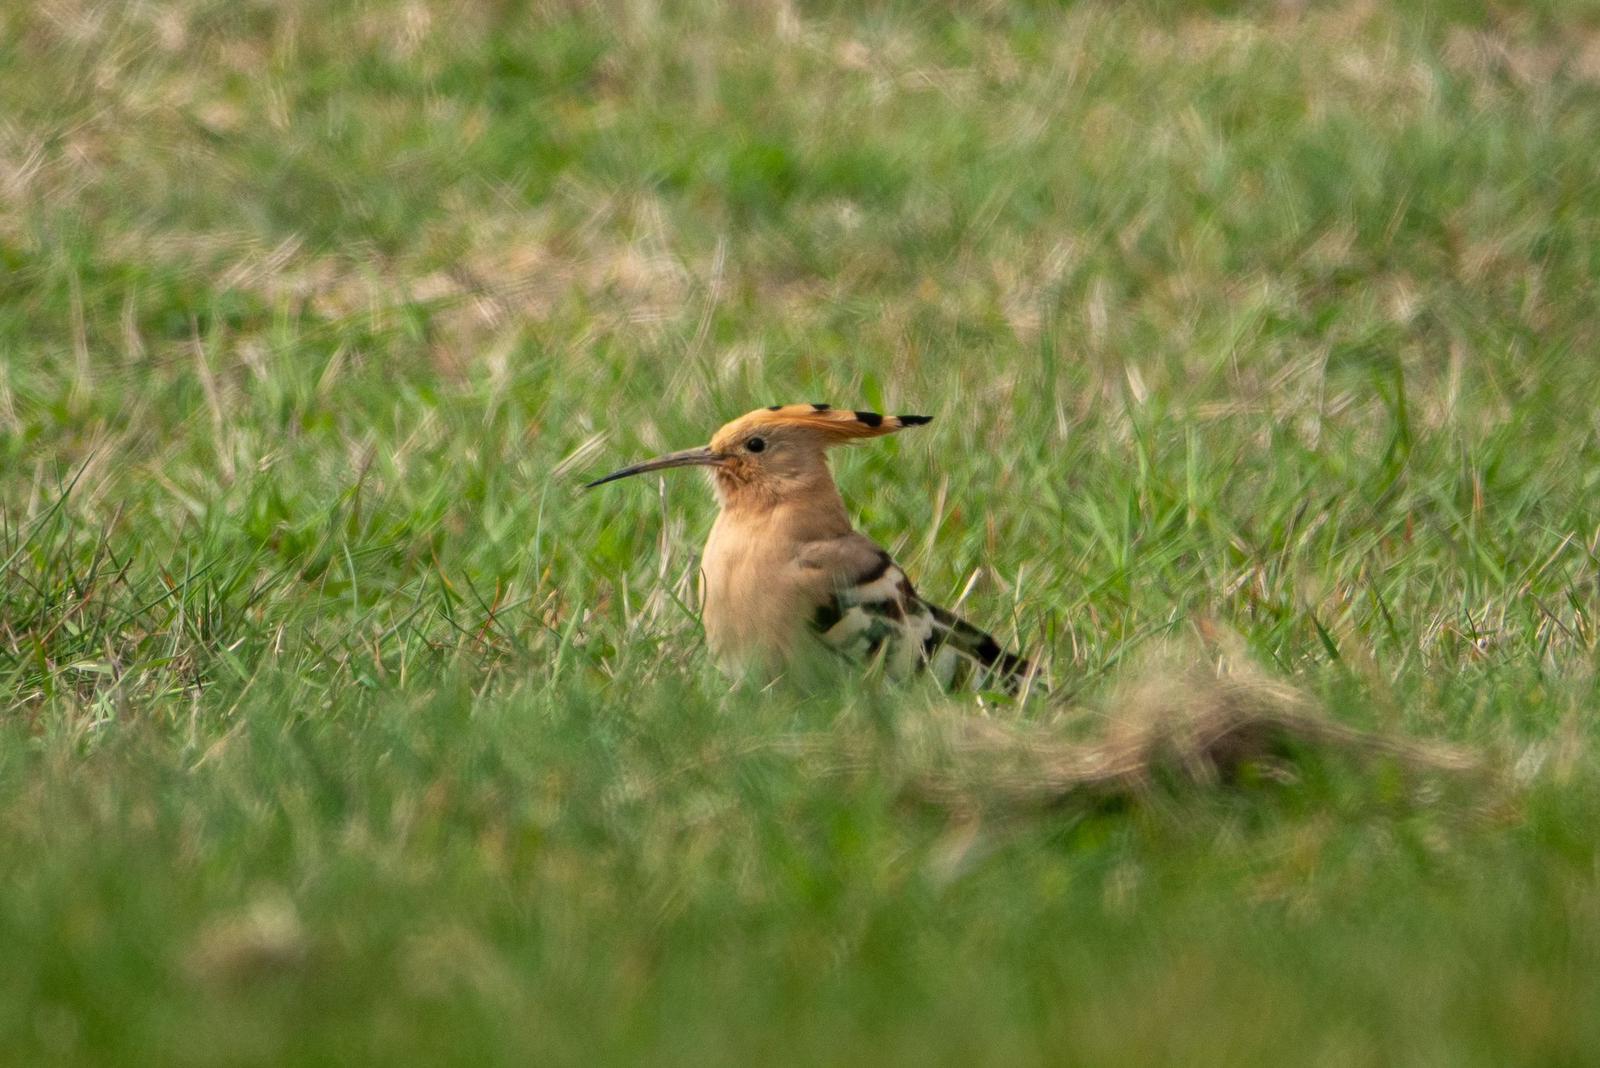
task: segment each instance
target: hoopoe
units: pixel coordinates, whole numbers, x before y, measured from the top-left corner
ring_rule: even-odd
[[[685,450],[626,467],[587,484],[585,488],[652,471],[685,466],[710,467],[720,508],[702,556],[703,626],[713,657],[724,670],[776,672],[795,660],[813,638],[846,657],[867,662],[880,658],[890,676],[902,677],[928,669],[943,686],[989,682],[1015,692],[1033,676],[1028,661],[1004,651],[992,636],[921,597],[889,553],[853,528],[824,456],[828,447],[928,423],[931,417],[835,409],[825,404],[791,404],[755,410],[721,427],[706,447]]]

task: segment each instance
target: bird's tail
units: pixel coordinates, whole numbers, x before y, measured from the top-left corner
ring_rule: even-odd
[[[1004,650],[995,638],[945,609],[929,604],[934,626],[924,645],[924,659],[941,684],[949,688],[966,686],[997,687],[1015,695],[1033,676],[1035,670],[1028,660]]]

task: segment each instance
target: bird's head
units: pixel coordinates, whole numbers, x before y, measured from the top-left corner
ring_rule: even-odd
[[[824,404],[792,404],[755,410],[722,426],[705,447],[680,451],[626,467],[587,484],[586,489],[633,475],[674,467],[701,466],[713,469],[718,491],[725,505],[745,500],[777,500],[815,488],[819,480],[829,480],[824,452],[829,446],[884,435],[929,422],[932,417],[915,415],[881,415],[877,412],[836,409]]]

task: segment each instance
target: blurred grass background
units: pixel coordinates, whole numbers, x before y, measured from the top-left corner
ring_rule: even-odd
[[[1581,1064],[1600,1041],[1600,780],[1595,763],[1600,577],[1600,9],[1592,3],[606,3],[29,0],[0,10],[0,1018],[0,1048],[11,1063],[654,1062]],[[1496,820],[1423,803],[1385,776],[1317,768],[1298,785],[1009,827],[954,873],[941,859],[971,831],[896,802],[894,729],[940,699],[926,692],[730,693],[706,662],[693,613],[695,556],[713,505],[695,476],[578,495],[577,477],[703,439],[749,407],[802,400],[935,414],[928,429],[840,456],[839,477],[863,527],[895,552],[924,589],[1038,655],[1056,686],[1093,700],[1135,655],[1200,614],[1240,630],[1255,655],[1351,722],[1478,745],[1515,765],[1526,791]],[[775,743],[846,728],[882,736],[885,772],[834,777]]]

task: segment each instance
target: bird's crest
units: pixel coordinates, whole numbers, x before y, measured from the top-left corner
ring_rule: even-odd
[[[719,486],[771,481],[784,476],[792,482],[797,475],[809,474],[828,479],[822,448],[854,439],[875,437],[931,422],[929,415],[882,415],[872,411],[836,409],[821,403],[805,404],[777,405],[747,413],[719,429],[707,447],[682,450],[626,467],[585,485],[591,488],[631,476],[669,468],[697,466],[716,469]],[[803,448],[785,451],[789,457],[787,465],[759,456],[767,450],[767,437],[792,439]]]
[[[783,405],[775,405],[747,413],[722,427],[713,438],[714,443],[728,440],[758,428],[796,427],[819,432],[827,443],[882,436],[910,427],[923,425],[931,421],[931,417],[922,415],[883,415],[874,411],[838,409],[820,402]]]

